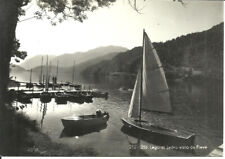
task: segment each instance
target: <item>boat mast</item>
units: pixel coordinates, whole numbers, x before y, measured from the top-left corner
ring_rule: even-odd
[[[74,59],[74,80],[75,82],[76,73],[76,69],[75,64],[76,64]]]
[[[57,59],[57,70],[55,79],[55,83],[57,86],[58,73],[58,69],[59,61]],[[58,84],[58,88],[60,91],[60,86]]]
[[[56,78],[58,77],[58,67],[59,61],[57,59],[57,67]]]
[[[139,100],[140,104],[139,102],[140,107],[139,112],[139,121],[141,121],[141,115],[142,101],[142,93],[143,89],[142,82],[143,84],[142,77],[143,79],[142,75],[143,77],[143,57],[144,49],[145,45],[144,47],[145,43],[144,44],[145,39],[145,31],[143,28],[143,46],[142,44],[143,49],[142,53],[141,68],[141,77],[140,75],[141,80],[139,81],[141,81],[140,86],[140,102]]]
[[[30,71],[30,83],[32,83],[32,68]]]
[[[49,83],[48,78],[48,56],[47,54],[46,67],[47,67],[46,70],[46,79],[45,90],[48,91],[48,81]]]
[[[74,82],[74,64],[73,62],[72,74],[72,85]]]
[[[39,83],[42,83],[42,74],[43,62],[43,55],[42,58],[41,63],[41,67],[40,78]]]

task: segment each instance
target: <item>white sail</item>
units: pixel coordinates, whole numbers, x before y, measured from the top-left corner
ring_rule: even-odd
[[[128,117],[138,118],[140,114],[140,93],[141,75],[140,70],[139,72],[136,79],[135,85],[133,91],[132,97],[130,103],[130,105],[128,113]]]
[[[172,112],[170,101],[168,86],[166,81],[165,74],[158,56],[156,51],[146,33],[144,33],[143,52],[143,62],[142,83],[142,103],[141,108],[142,110],[146,110],[164,112]]]

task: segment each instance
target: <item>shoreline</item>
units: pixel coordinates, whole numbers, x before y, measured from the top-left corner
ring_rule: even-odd
[[[0,124],[0,140],[1,138],[0,152],[1,156],[96,156],[99,154],[91,148],[87,147],[76,147],[76,149],[72,149],[68,146],[64,144],[59,143],[52,141],[48,135],[41,132],[35,120],[32,120],[27,116],[25,114],[16,112],[10,105],[7,105],[7,109],[6,109],[1,117]]]

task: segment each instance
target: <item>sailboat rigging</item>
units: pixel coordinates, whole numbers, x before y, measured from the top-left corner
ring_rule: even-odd
[[[49,75],[48,72],[49,74],[48,69],[48,56],[47,54],[46,67],[46,76],[45,87],[45,91],[48,92],[49,79]]]
[[[49,103],[51,100],[51,94],[48,93],[49,87],[48,89],[49,85],[49,71],[48,66],[49,68],[48,63],[48,56],[47,54],[46,67],[46,76],[45,80],[46,78],[45,85],[45,91],[40,94],[40,101],[43,103]]]
[[[73,69],[73,77],[72,80],[73,78],[72,83],[73,85],[74,81],[75,77],[74,79],[75,73],[75,62],[74,60]]]
[[[58,75],[58,71],[59,61],[57,61],[57,66],[56,75],[55,79],[56,77],[56,82],[57,84]]]
[[[29,88],[30,91],[30,88],[33,88],[32,77],[32,68],[30,71],[30,79],[29,83],[26,83],[26,88]]]
[[[148,36],[144,30],[143,32],[143,51],[141,68],[139,69],[136,80],[128,112],[128,118],[122,118],[122,121],[125,126],[150,133],[155,133],[153,134],[161,135],[188,140],[189,140],[189,144],[194,141],[195,134],[184,131],[179,131],[162,126],[157,124],[142,120],[142,112],[143,110],[147,111],[165,113],[172,113],[172,107],[170,101],[169,89],[167,83],[164,71],[162,65],[155,49]]]
[[[39,80],[39,83],[42,83],[42,77],[43,79],[42,75],[43,63],[43,55],[42,57],[41,64],[41,68]]]

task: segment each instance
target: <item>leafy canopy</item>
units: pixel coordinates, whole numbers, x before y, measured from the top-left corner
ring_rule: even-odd
[[[80,22],[83,22],[83,20],[87,19],[87,12],[92,12],[98,8],[105,7],[109,6],[110,5],[117,0],[37,0],[37,3],[40,8],[41,8],[41,12],[38,11],[35,13],[36,17],[40,18],[40,19],[44,16],[46,16],[51,22],[54,26],[57,22],[61,22],[70,18]]]
[[[11,57],[15,57],[14,58],[16,62],[20,62],[20,59],[22,59],[22,60],[26,58],[27,54],[27,52],[25,51],[19,51],[20,45],[20,44],[19,40],[15,38],[13,43],[13,47],[11,51]]]

